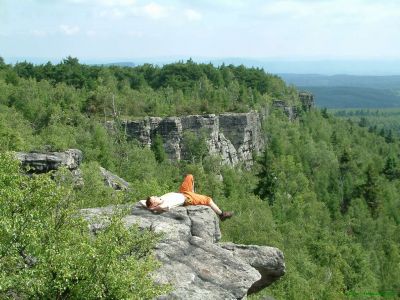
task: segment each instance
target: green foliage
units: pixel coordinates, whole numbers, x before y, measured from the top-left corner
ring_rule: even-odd
[[[205,134],[201,133],[202,134],[197,134],[190,131],[187,131],[183,133],[183,152],[185,153],[184,158],[185,159],[194,163],[195,162],[202,162],[208,153],[208,150],[205,137]]]
[[[161,136],[158,133],[153,140],[153,142],[151,146],[151,150],[152,150],[155,156],[155,158],[159,163],[163,162],[166,158],[166,155],[164,147],[164,143]]]
[[[400,110],[397,108],[388,108],[386,109],[380,108],[378,109],[342,109],[330,110],[332,114],[337,117],[354,121],[360,123],[361,119],[370,132],[381,133],[382,136],[387,137],[387,142],[392,142],[394,137],[399,137],[400,127],[399,118]]]
[[[65,183],[70,185],[74,184],[77,186],[76,191],[76,196],[77,204],[81,208],[97,207],[102,206],[106,206],[112,204],[119,204],[123,202],[122,194],[115,191],[112,188],[105,185],[103,176],[101,175],[100,168],[101,166],[96,162],[89,162],[87,163],[83,163],[80,169],[82,178],[80,182],[76,182],[76,179],[71,178]],[[64,182],[66,177],[73,176],[68,172],[61,175],[63,177],[62,179]],[[56,178],[61,176],[58,171],[56,174]]]
[[[238,243],[277,246],[284,252],[287,272],[283,278],[268,289],[250,297],[256,299],[270,294],[279,299],[340,299],[352,292],[370,292],[398,291],[400,279],[400,217],[398,152],[399,148],[397,111],[375,112],[346,112],[342,121],[326,111],[301,112],[299,119],[289,122],[283,112],[270,106],[276,97],[299,107],[297,90],[286,86],[280,78],[254,68],[181,62],[160,67],[146,64],[132,68],[113,66],[85,66],[70,56],[57,65],[48,64],[37,66],[24,62],[13,66],[0,63],[0,152],[9,151],[78,148],[83,151],[85,160],[82,166],[83,185],[77,185],[69,171],[61,170],[49,176],[28,177],[20,174],[18,165],[2,153],[0,157],[0,298],[46,299],[131,299],[153,298],[165,288],[153,286],[148,274],[157,266],[148,251],[155,243],[154,236],[137,228],[125,229],[117,219],[109,221],[111,225],[94,236],[88,235],[86,222],[76,216],[78,208],[124,203],[177,190],[184,174],[194,173],[197,192],[210,195],[222,209],[235,210],[235,217],[221,224],[224,239]],[[160,116],[231,111],[247,111],[257,108],[265,112],[264,136],[268,146],[251,170],[222,166],[219,158],[208,156],[204,137],[185,132],[184,145],[189,157],[184,162],[167,161],[161,139],[150,149],[128,140],[124,120],[151,115]],[[104,186],[98,171],[100,165],[117,174],[131,183],[132,189],[128,194],[117,193]]]
[[[50,63],[42,65],[36,65],[26,62],[17,63],[14,67],[6,70],[3,77],[8,84],[16,86],[16,90],[28,92],[27,85],[35,86],[37,81],[45,85],[50,84],[55,87],[66,84],[69,88],[78,90],[77,94],[81,97],[80,106],[86,113],[107,118],[113,111],[112,103],[110,95],[114,95],[119,109],[119,113],[134,116],[153,115],[157,116],[202,113],[216,113],[226,111],[246,111],[257,108],[265,103],[268,96],[278,97],[292,102],[294,89],[287,87],[279,77],[265,73],[262,69],[231,65],[216,67],[210,64],[198,64],[191,61],[168,64],[161,67],[147,64],[138,67],[98,66],[91,66],[80,64],[77,58],[68,57],[55,66]],[[39,107],[36,102],[46,102],[51,101],[52,95],[41,96],[33,88],[30,93],[17,93],[14,98],[20,109],[25,111],[27,117],[33,121],[46,122],[45,116],[49,117],[47,110],[42,111],[42,120],[34,117],[38,112],[34,109]],[[52,107],[42,105],[41,108],[48,108]]]
[[[21,173],[19,164],[13,159],[11,154],[0,153],[0,298],[5,299],[129,299],[151,299],[167,290],[163,287],[156,286],[150,278],[150,274],[157,266],[150,253],[156,238],[152,233],[141,232],[135,227],[126,229],[118,217],[110,219],[106,228],[97,232],[95,237],[89,233],[87,223],[78,214],[76,207],[76,196],[70,187],[58,180],[59,185],[47,175],[28,177]]]
[[[258,231],[268,230],[273,245],[284,250],[287,272],[280,282],[273,285],[268,294],[284,299],[340,299],[353,292],[381,292],[390,291],[397,294],[398,284],[393,282],[392,277],[400,278],[390,270],[390,280],[382,268],[386,268],[388,260],[398,262],[397,254],[399,250],[398,237],[387,233],[377,233],[395,228],[399,229],[398,213],[390,213],[387,208],[400,205],[397,195],[399,186],[396,174],[397,169],[396,160],[390,153],[398,153],[400,143],[396,140],[389,142],[366,128],[333,118],[325,112],[319,113],[315,111],[303,115],[298,122],[283,125],[280,117],[270,116],[265,127],[269,137],[269,142],[263,156],[259,161],[258,182],[255,192],[261,197],[269,200],[273,223],[268,225],[269,229],[253,224]],[[264,233],[259,235],[254,231],[248,236],[222,228],[233,235],[233,239],[247,244],[257,239],[263,240]],[[277,240],[273,231],[274,227],[282,238]],[[256,298],[266,294],[262,291]],[[270,218],[267,212],[265,218]]]
[[[22,115],[13,108],[9,108],[0,104],[0,151],[19,150],[26,150],[28,149],[38,142],[33,138],[33,131],[28,121],[24,119]]]

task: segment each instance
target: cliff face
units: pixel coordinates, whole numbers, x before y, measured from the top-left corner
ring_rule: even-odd
[[[173,160],[190,159],[190,154],[185,147],[184,136],[186,132],[192,133],[200,139],[204,137],[208,149],[208,153],[212,155],[217,155],[221,157],[222,163],[234,166],[239,163],[243,163],[247,166],[253,165],[253,154],[258,154],[263,150],[265,143],[261,130],[261,122],[262,116],[257,112],[253,111],[246,113],[226,113],[218,115],[213,114],[205,115],[192,115],[180,117],[169,117],[165,118],[155,117],[150,117],[139,120],[125,122],[126,130],[129,139],[137,139],[142,145],[150,147],[154,142],[158,134],[162,139],[164,148],[169,159]],[[314,105],[314,98],[312,94],[307,92],[303,92],[298,95],[302,107],[290,106],[285,101],[279,100],[275,100],[273,104],[274,108],[282,109],[287,115],[290,120],[295,120],[298,114],[298,110],[302,109],[306,111],[310,110]],[[112,121],[107,126],[112,128]]]
[[[264,148],[264,141],[261,134],[261,121],[258,112],[251,112],[247,113],[227,113],[219,115],[192,115],[181,117],[169,117],[165,118],[151,117],[136,121],[126,121],[126,131],[129,139],[137,139],[143,146],[151,146],[158,134],[162,138],[165,151],[170,159],[174,160],[189,159],[189,154],[185,148],[184,141],[184,136],[185,132],[189,132],[200,138],[204,137],[209,153],[213,155],[219,155],[222,159],[223,164],[235,165],[242,161],[246,165],[251,165],[253,162],[253,153],[258,153]]]
[[[293,121],[298,118],[299,111],[301,110],[306,111],[310,111],[315,105],[314,99],[314,95],[308,92],[304,91],[298,94],[300,102],[301,105],[294,106],[287,103],[286,101],[277,99],[274,100],[272,105],[274,108],[281,109],[287,116],[290,121]]]
[[[197,206],[177,207],[170,211],[159,214],[155,214],[144,208],[139,204],[128,206],[130,213],[122,219],[126,226],[137,224],[140,228],[157,232],[163,233],[162,239],[155,248],[155,255],[162,265],[153,275],[155,281],[161,284],[171,284],[173,291],[169,294],[157,299],[191,299],[195,300],[212,299],[246,299],[246,295],[256,292],[268,286],[285,274],[285,265],[283,253],[278,249],[273,247],[252,245],[239,245],[232,243],[219,243],[221,236],[218,217],[208,206]],[[100,230],[107,225],[107,217],[114,213],[116,207],[105,207],[80,210],[82,215],[91,223],[90,227],[92,231]]]
[[[302,104],[302,106],[303,110],[307,111],[314,107],[315,103],[314,100],[314,96],[312,93],[308,92],[300,92],[299,94],[299,98]]]

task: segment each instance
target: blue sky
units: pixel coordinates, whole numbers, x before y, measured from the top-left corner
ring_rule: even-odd
[[[83,59],[95,59],[128,60],[134,58],[165,57],[227,57],[301,59],[400,59],[400,0],[250,0],[246,1],[236,0],[195,0],[191,1],[175,0],[158,1],[132,0],[0,0],[0,57],[28,57],[61,58],[69,55]]]

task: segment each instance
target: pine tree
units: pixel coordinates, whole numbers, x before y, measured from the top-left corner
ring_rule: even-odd
[[[382,173],[385,175],[388,180],[392,181],[399,178],[399,171],[397,167],[397,163],[394,157],[390,156],[386,159],[386,162]]]
[[[260,159],[261,171],[257,175],[259,181],[254,191],[258,195],[263,199],[268,199],[271,206],[275,199],[275,194],[277,187],[277,178],[273,166],[274,157],[271,150],[266,149],[263,154],[261,160]]]
[[[162,137],[158,134],[154,137],[151,147],[151,149],[153,152],[157,161],[157,162],[161,163],[162,162],[166,159],[166,155],[164,147],[164,145]]]
[[[371,213],[373,217],[377,217],[380,204],[381,204],[380,201],[378,191],[378,180],[377,175],[375,171],[371,165],[369,165],[366,172],[366,180],[365,184],[361,187],[362,189],[362,193],[367,204],[370,209]]]

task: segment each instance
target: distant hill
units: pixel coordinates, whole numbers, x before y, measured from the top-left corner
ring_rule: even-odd
[[[387,89],[400,90],[400,75],[386,76],[367,76],[345,75],[335,75],[327,76],[329,75],[309,74],[293,74],[283,73],[279,74],[287,83],[296,85],[297,86],[319,86],[332,87],[336,86],[359,87],[365,87],[377,89]]]
[[[383,108],[400,107],[400,96],[395,94],[389,90],[359,87],[348,87],[342,86],[332,87],[310,86],[306,86],[302,87],[298,87],[302,90],[306,90],[314,93],[316,105],[320,107],[333,108]]]
[[[336,75],[330,76],[314,74],[278,74],[289,84],[295,85],[298,89],[312,92],[315,96],[316,105],[320,107],[333,108],[381,108],[400,107],[400,76],[365,76],[343,75]]]

